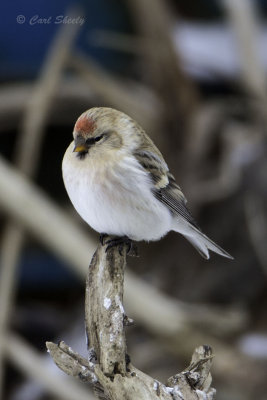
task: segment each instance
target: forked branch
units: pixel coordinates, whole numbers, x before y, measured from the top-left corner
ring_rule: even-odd
[[[126,264],[126,248],[121,255],[117,247],[111,248],[106,253],[106,246],[99,245],[92,259],[89,269],[86,285],[85,316],[88,345],[88,359],[83,358],[62,341],[57,345],[50,342],[46,345],[55,363],[66,373],[83,381],[91,384],[97,397],[103,400],[183,400],[214,399],[215,389],[210,388],[211,382],[210,368],[212,361],[212,349],[208,346],[201,346],[195,350],[189,367],[181,373],[177,374],[170,378],[165,385],[140,371],[132,365],[126,351],[125,326],[133,323],[125,314],[123,306],[123,293],[124,271]]]

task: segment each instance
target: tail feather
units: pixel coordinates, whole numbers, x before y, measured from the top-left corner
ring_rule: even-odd
[[[188,235],[184,235],[184,236],[195,248],[200,254],[203,258],[208,259],[210,258],[209,252],[207,246],[206,246],[199,242],[201,241],[195,239],[195,238]]]
[[[231,255],[224,250],[195,227],[188,223],[186,227],[184,226],[185,229],[181,229],[181,225],[179,223],[179,227],[175,226],[174,230],[182,234],[196,249],[205,259],[210,259],[209,250],[210,250],[222,256],[231,259],[235,259]]]

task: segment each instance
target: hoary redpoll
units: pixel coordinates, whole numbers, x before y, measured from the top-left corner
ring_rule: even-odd
[[[232,257],[202,233],[186,206],[186,200],[169,169],[160,152],[142,128],[131,118],[125,114],[111,108],[100,108],[91,108],[82,114],[78,119],[74,127],[74,140],[67,149],[63,161],[63,178],[67,192],[75,208],[80,215],[93,229],[102,234],[116,235],[118,242],[125,239],[139,241],[144,240],[149,241],[158,240],[170,231],[179,232],[189,240],[202,256],[208,259],[210,250],[228,258]]]

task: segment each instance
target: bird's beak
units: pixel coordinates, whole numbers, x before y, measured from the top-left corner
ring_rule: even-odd
[[[77,136],[74,142],[75,146],[73,150],[73,152],[87,152],[88,150],[88,146],[86,144],[85,140],[81,136]]]

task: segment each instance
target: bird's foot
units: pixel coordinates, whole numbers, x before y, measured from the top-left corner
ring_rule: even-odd
[[[122,255],[124,246],[127,246],[126,253],[128,255],[134,256],[138,256],[138,252],[137,247],[129,237],[125,236],[121,237],[117,237],[110,239],[105,242],[105,238],[109,235],[105,235],[101,234],[100,239],[102,245],[107,245],[105,252],[106,250],[106,252],[112,248],[113,247],[118,246],[118,248],[120,255]],[[103,240],[103,244],[101,240],[101,238]]]

